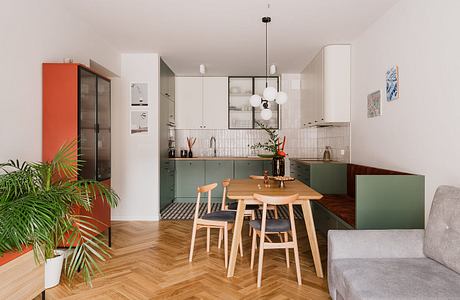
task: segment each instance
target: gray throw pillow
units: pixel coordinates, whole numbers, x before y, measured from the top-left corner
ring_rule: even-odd
[[[436,191],[432,205],[426,229],[424,244],[424,254],[428,257],[459,273],[460,273],[460,188],[451,186],[440,186]]]

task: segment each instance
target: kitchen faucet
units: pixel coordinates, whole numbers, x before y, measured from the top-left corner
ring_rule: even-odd
[[[215,158],[217,156],[216,149],[216,139],[213,135],[210,139],[210,148],[213,148],[213,153]]]

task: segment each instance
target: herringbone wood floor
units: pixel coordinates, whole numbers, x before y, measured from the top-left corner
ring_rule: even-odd
[[[213,231],[211,252],[207,254],[205,248],[205,230],[200,230],[198,234],[193,262],[189,263],[188,258],[192,221],[162,221],[158,222],[113,222],[112,227],[113,240],[112,250],[113,258],[102,265],[103,274],[97,275],[92,289],[88,288],[79,277],[72,287],[64,282],[46,292],[48,300],[61,299],[206,299],[253,299],[257,298],[274,299],[328,299],[326,280],[315,277],[311,255],[306,237],[304,224],[298,221],[299,240],[303,285],[297,286],[292,249],[291,253],[291,269],[286,268],[284,250],[265,250],[262,288],[256,289],[257,266],[253,271],[249,268],[250,256],[250,240],[247,234],[247,224],[244,228],[244,258],[238,257],[234,279],[227,279],[223,256],[223,249],[217,249],[217,230]],[[324,268],[326,259],[326,247],[325,238],[318,236]]]

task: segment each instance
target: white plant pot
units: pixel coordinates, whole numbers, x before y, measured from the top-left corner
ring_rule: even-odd
[[[62,253],[58,251],[55,251],[56,257],[50,259],[46,259],[45,266],[45,289],[47,289],[55,286],[59,284],[62,270],[65,253]]]

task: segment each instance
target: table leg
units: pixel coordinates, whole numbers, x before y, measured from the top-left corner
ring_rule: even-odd
[[[241,235],[242,228],[244,219],[244,213],[246,205],[245,201],[243,200],[239,200],[237,210],[235,222],[233,230],[233,233],[231,249],[229,262],[228,269],[227,277],[233,277],[235,268],[238,248]]]
[[[320,256],[315,227],[313,218],[310,204],[310,200],[303,202],[302,205],[302,209],[304,217],[307,232],[311,250],[316,271],[317,277],[323,278],[323,274]]]

